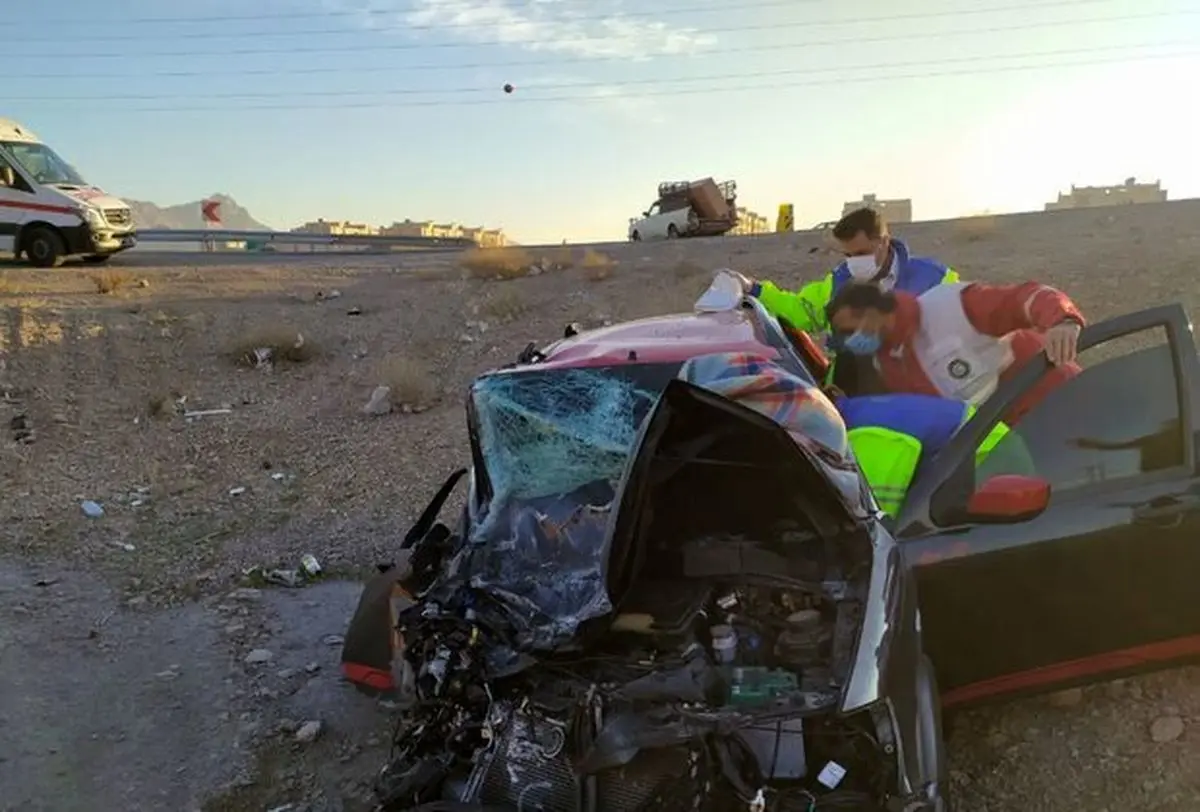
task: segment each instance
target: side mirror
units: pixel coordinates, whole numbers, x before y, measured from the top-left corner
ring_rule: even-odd
[[[1051,493],[1050,483],[1042,478],[1020,475],[997,475],[986,480],[970,497],[967,507],[967,513],[972,520],[997,523],[1013,523],[1029,520],[1041,514],[1048,506]]]
[[[10,166],[4,165],[6,166],[0,166],[0,186],[3,186],[11,188],[16,185],[16,179],[14,170]]]

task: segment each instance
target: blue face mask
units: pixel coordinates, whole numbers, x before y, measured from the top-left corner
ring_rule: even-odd
[[[857,331],[839,341],[842,348],[855,355],[862,356],[871,356],[878,352],[881,346],[881,339],[879,335],[874,333],[865,333],[861,331]]]

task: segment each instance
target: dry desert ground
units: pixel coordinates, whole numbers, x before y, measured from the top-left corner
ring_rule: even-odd
[[[0,430],[0,465],[3,523],[0,538],[0,769],[0,809],[79,809],[360,809],[370,775],[382,762],[387,713],[351,705],[336,682],[336,635],[355,597],[326,587],[237,593],[250,566],[294,565],[305,552],[315,554],[330,575],[352,580],[389,556],[397,540],[449,471],[464,461],[463,392],[472,375],[512,360],[525,343],[553,341],[569,321],[590,325],[689,308],[715,268],[727,266],[785,283],[800,283],[830,268],[819,234],[797,234],[514,252],[514,268],[466,269],[461,254],[373,256],[332,255],[266,263],[156,267],[129,259],[104,270],[0,268]],[[1196,671],[1184,670],[966,713],[948,731],[958,808],[972,812],[1056,812],[1200,809],[1200,680]],[[1155,205],[979,218],[899,226],[915,253],[936,255],[969,278],[995,282],[1041,279],[1065,289],[1093,320],[1166,301],[1200,310],[1200,200]],[[398,408],[384,416],[366,416],[361,409],[379,384],[390,385]],[[263,345],[275,348],[270,368],[246,364],[246,354]],[[315,741],[295,733],[304,720],[322,722]],[[85,516],[83,500],[100,503],[104,516]],[[530,259],[545,269],[531,275],[516,269]],[[189,420],[186,411],[228,410]]]

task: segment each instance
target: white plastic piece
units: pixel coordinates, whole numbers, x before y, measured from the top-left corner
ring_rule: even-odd
[[[697,313],[712,312],[724,312],[736,310],[740,306],[744,294],[742,282],[737,275],[726,269],[717,271],[709,287],[699,298],[696,302],[694,308]]]
[[[846,775],[846,769],[836,762],[830,761],[825,765],[817,776],[817,780],[820,784],[828,789],[833,790],[839,785]]]

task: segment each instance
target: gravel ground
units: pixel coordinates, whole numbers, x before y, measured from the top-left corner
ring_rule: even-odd
[[[265,592],[250,601],[228,598],[249,566],[295,565],[304,553],[314,553],[333,576],[356,577],[388,553],[445,475],[464,460],[462,393],[473,374],[511,360],[528,341],[547,342],[572,320],[588,325],[687,308],[722,264],[791,284],[814,277],[830,264],[815,233],[604,247],[615,266],[590,261],[582,249],[531,249],[550,269],[508,281],[472,278],[452,255],[338,257],[266,265],[0,271],[0,428],[28,427],[0,441],[4,525],[0,531],[0,678],[8,689],[0,705],[0,785],[19,789],[0,798],[2,809],[189,809],[214,792],[209,809],[264,809],[289,803],[352,809],[373,769],[388,714],[340,689],[332,674],[335,651],[321,637],[337,633],[354,601],[352,583]],[[1181,671],[961,715],[950,734],[958,798],[966,810],[1199,809],[1200,745],[1193,745],[1200,701],[1191,672]],[[920,224],[900,228],[917,253],[936,254],[970,278],[1006,282],[1038,277],[1066,289],[1093,319],[1168,301],[1200,305],[1192,263],[1200,253],[1200,201]],[[380,383],[419,409],[368,417],[361,409]],[[303,359],[255,369],[236,362],[239,355],[267,343]],[[123,707],[138,707],[142,725],[112,747],[104,744],[123,729]],[[324,731],[310,746],[295,742],[296,723],[320,720]],[[243,660],[255,646],[273,651],[270,665],[252,669]],[[104,515],[87,517],[82,501],[97,501]],[[184,412],[213,409],[229,412],[186,419]],[[49,572],[58,583],[34,587]],[[163,780],[174,768],[187,778]]]

